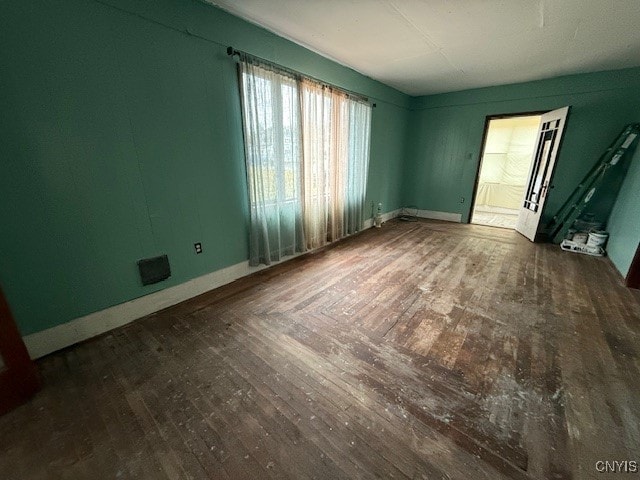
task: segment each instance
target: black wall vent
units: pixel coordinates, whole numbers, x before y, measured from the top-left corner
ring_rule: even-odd
[[[163,255],[155,257],[139,260],[137,263],[139,269],[141,280],[143,285],[148,285],[157,283],[170,277],[171,274],[170,267],[167,255]]]

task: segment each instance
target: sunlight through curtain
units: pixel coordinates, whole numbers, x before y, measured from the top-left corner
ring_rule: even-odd
[[[307,247],[313,249],[362,229],[368,158],[370,119],[370,108],[368,104],[350,99],[346,94],[315,82],[304,80],[301,83],[303,147],[303,174],[304,224]]]
[[[368,168],[371,115],[370,105],[339,90],[312,80],[281,71],[252,57],[242,57],[240,63],[248,188],[251,203],[250,234],[250,263],[254,265],[278,260],[283,256],[319,247],[363,229],[364,206]]]

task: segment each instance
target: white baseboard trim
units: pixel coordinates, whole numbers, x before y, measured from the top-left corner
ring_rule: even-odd
[[[456,213],[444,212],[425,210],[417,210],[417,216],[421,218],[433,219],[461,223],[462,217],[462,213]]]
[[[253,267],[246,261],[227,267],[177,285],[101,310],[42,331],[24,336],[23,340],[32,359],[40,358],[51,353],[125,325],[133,321],[225,285],[240,278],[312,251],[290,255],[279,262],[273,262],[271,266],[261,265]],[[383,214],[383,223],[397,216],[401,210],[397,210]],[[373,219],[367,219],[363,228],[369,228],[373,226]]]
[[[269,267],[265,265],[253,267],[246,261],[213,272],[172,287],[167,288],[75,319],[48,329],[24,336],[23,340],[32,359],[38,358],[122,326],[143,317],[220,287],[238,279]],[[454,221],[460,222],[461,215],[443,212],[435,212],[419,210],[418,217]],[[400,215],[401,209],[382,214],[383,223]],[[364,221],[364,228],[371,228],[373,224],[373,217]],[[301,253],[284,258],[283,262],[289,260],[305,253]],[[272,266],[281,262],[274,262]]]
[[[237,279],[266,268],[266,264],[251,268],[247,261],[236,264],[174,286],[87,315],[42,331],[22,337],[32,359],[39,358],[53,352],[127,324],[137,319],[184,301],[229,283]],[[294,257],[286,257],[286,261]]]

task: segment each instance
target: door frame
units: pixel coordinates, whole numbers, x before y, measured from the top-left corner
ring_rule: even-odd
[[[484,128],[481,142],[481,146],[476,171],[474,185],[470,205],[468,220],[466,223],[471,224],[472,222],[473,211],[475,207],[476,197],[481,169],[485,150],[489,127],[491,120],[513,118],[538,115],[540,116],[553,110],[540,110],[538,111],[532,111],[516,113],[510,113],[487,115],[485,118]]]
[[[5,413],[25,402],[39,390],[40,383],[36,367],[29,355],[13,317],[5,297],[0,288],[0,352],[4,365],[0,370],[0,415]]]

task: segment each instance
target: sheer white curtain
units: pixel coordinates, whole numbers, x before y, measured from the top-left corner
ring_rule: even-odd
[[[250,57],[241,59],[240,66],[246,165],[250,207],[250,264],[255,265],[279,260],[284,256],[305,251],[301,201],[301,139],[300,106],[297,80],[292,76],[272,69]]]
[[[284,256],[318,247],[358,231],[363,227],[366,184],[368,170],[371,109],[369,104],[326,85],[282,71],[248,56],[241,56],[240,64],[247,174],[250,200],[250,264],[269,263]]]
[[[330,87],[304,79],[301,84],[303,143],[303,170],[304,226],[308,248],[316,248],[362,229],[369,155],[369,140],[371,107],[366,103],[357,101]]]
[[[327,87],[303,80],[301,92],[303,139],[303,207],[305,234],[308,248],[316,248],[327,243],[328,239],[328,225],[332,216],[332,191],[334,170],[331,160],[333,151],[337,148],[335,136],[331,131],[337,127],[338,119],[334,118],[331,93]]]
[[[366,188],[368,174],[371,119],[371,106],[367,103],[349,98],[348,105],[349,122],[348,126],[349,132],[347,146],[347,171],[344,195],[345,200],[344,205],[343,226],[345,234],[351,234],[363,229],[364,219]]]

